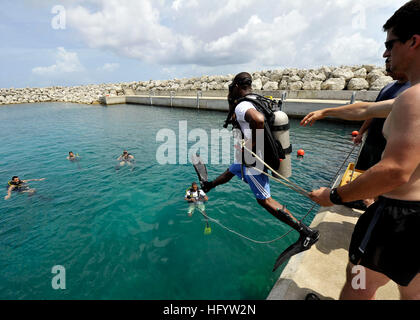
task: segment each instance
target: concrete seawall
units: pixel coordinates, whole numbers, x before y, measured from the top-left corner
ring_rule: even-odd
[[[228,111],[228,103],[226,97],[215,97],[211,96],[201,97],[200,95],[194,96],[172,96],[162,95],[158,96],[148,95],[125,95],[127,96],[107,97],[103,97],[100,102],[105,105],[134,104],[180,108],[198,109],[203,110],[221,111],[225,112]],[[312,111],[321,109],[341,106],[349,103],[351,100],[331,99],[325,99],[328,95],[323,95],[321,99],[300,99],[288,98],[283,105],[283,110],[291,117],[300,118]],[[368,101],[374,100],[376,98],[377,94],[370,93]],[[341,98],[345,96],[340,96]]]

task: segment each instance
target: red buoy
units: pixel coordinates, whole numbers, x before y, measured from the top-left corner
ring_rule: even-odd
[[[303,149],[299,149],[301,150],[298,150],[297,155],[299,157],[303,157],[305,155],[305,151]]]
[[[357,131],[353,131],[352,134],[353,137],[357,137],[359,134],[359,132]]]

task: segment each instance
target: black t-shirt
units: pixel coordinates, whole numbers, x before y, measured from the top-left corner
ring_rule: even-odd
[[[374,118],[371,123],[369,127],[368,133],[365,144],[360,154],[356,167],[356,169],[363,170],[367,170],[378,163],[381,160],[382,154],[386,146],[386,140],[383,135],[383,128],[386,118]],[[382,89],[377,98],[376,102],[388,100],[393,99],[397,97],[403,92],[411,86],[410,81],[403,84],[396,81],[388,85]]]

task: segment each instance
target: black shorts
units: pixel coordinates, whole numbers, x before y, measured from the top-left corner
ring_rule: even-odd
[[[411,281],[415,278],[420,271],[420,202],[404,201],[380,197],[379,200],[369,207],[365,213],[360,217],[355,227],[349,250],[349,255],[351,263],[364,266],[372,270],[382,273],[401,286],[408,286]]]

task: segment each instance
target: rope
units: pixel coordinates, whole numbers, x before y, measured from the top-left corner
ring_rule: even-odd
[[[243,139],[242,142],[242,147],[249,152],[259,161],[264,165],[274,174],[275,174],[281,179],[289,183],[289,185],[294,187],[294,190],[292,187],[291,189],[309,197],[308,194],[308,192],[299,186],[288,179],[277,172],[266,163],[256,154],[252,151],[248,149],[245,145],[245,141]],[[271,176],[267,174],[265,174],[269,177],[273,178],[275,178]],[[296,190],[300,190],[300,192],[298,191]],[[286,186],[288,185],[286,184],[285,184]]]
[[[311,199],[308,192],[303,192],[292,185],[288,184],[285,182],[281,180],[276,178],[269,174],[259,169],[254,167],[253,169],[254,169],[262,174],[266,175],[267,176],[272,179],[272,180],[282,184],[294,191],[301,194],[309,199]]]
[[[253,239],[242,234],[236,231],[231,229],[228,227],[224,225],[219,221],[208,216],[200,210],[199,210],[202,215],[208,220],[215,223],[227,231],[256,244],[270,244],[281,240],[290,234],[294,229],[291,229],[286,233],[280,237],[277,238],[272,240],[266,241],[261,241]],[[311,211],[315,208],[316,204],[314,204],[310,210],[308,212],[300,221],[301,222],[309,215]]]

